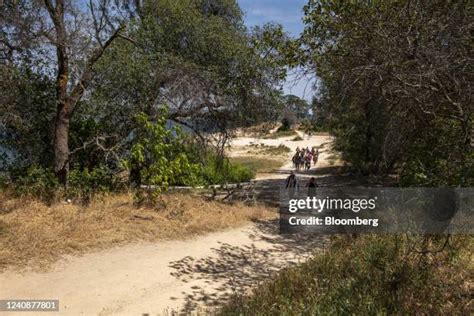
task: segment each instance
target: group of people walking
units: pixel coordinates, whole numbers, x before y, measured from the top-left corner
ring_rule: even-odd
[[[299,171],[303,169],[307,172],[311,167],[311,162],[315,167],[319,157],[319,148],[313,147],[310,151],[309,147],[301,148],[297,147],[295,153],[292,158],[293,165],[296,170]],[[292,196],[299,191],[299,180],[294,172],[292,171],[285,181],[285,186],[289,191],[290,196]],[[312,176],[306,186],[308,189],[308,195],[313,197],[316,193],[316,188],[318,185],[315,178]]]
[[[297,147],[296,152],[292,158],[292,161],[294,166],[296,170],[300,171],[302,170],[307,171],[311,168],[311,164],[312,162],[314,167],[317,163],[319,156],[319,149],[314,147],[310,150],[309,147],[304,148],[300,149],[301,148]]]

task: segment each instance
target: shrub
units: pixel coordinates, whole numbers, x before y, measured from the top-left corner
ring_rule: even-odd
[[[208,154],[206,161],[206,163],[203,168],[202,177],[206,185],[207,184],[215,184],[234,183],[247,182],[251,180],[255,176],[255,172],[249,168],[241,164],[237,163],[232,163],[227,159],[219,156],[215,154]]]
[[[16,171],[15,179],[12,186],[13,189],[16,194],[22,197],[33,197],[38,198],[46,202],[53,202],[59,198],[60,194],[59,184],[55,175],[51,169],[33,165],[26,169],[18,171]]]
[[[244,166],[252,171],[254,174],[259,173],[272,172],[278,169],[283,165],[283,161],[274,159],[270,159],[261,157],[249,156],[240,156],[238,157],[234,157],[230,158],[231,164],[238,164]]]
[[[261,152],[262,153],[268,155],[273,155],[271,156],[278,155],[283,155],[288,153],[292,150],[288,147],[282,144],[281,144],[277,146],[264,146],[264,147]]]
[[[127,168],[131,169],[138,178],[138,186],[142,183],[148,185],[153,186],[153,190],[147,190],[148,194],[144,195],[139,186],[136,195],[138,202],[142,202],[146,198],[155,200],[161,191],[166,191],[169,186],[174,185],[189,185],[193,186],[199,183],[199,175],[201,171],[201,165],[191,162],[186,151],[185,143],[185,139],[180,129],[176,126],[170,129],[166,125],[166,112],[156,118],[156,122],[151,122],[146,114],[142,113],[137,115],[137,120],[139,125],[131,151],[130,156],[124,163]]]
[[[68,197],[78,197],[88,201],[96,194],[101,194],[110,192],[119,188],[120,184],[114,172],[105,166],[101,165],[91,169],[86,168],[82,170],[75,169],[70,172],[69,178]]]
[[[116,173],[102,165],[91,169],[86,168],[82,170],[76,169],[70,170],[69,177],[68,186],[66,190],[60,186],[54,173],[51,169],[38,166],[32,166],[24,170],[18,171],[10,185],[16,195],[22,197],[37,198],[48,203],[53,203],[64,197],[73,198],[79,198],[85,201],[89,201],[94,195],[109,192],[118,189],[121,184],[117,179]]]
[[[412,314],[467,314],[469,303],[468,289],[463,284],[468,272],[466,268],[471,256],[469,250],[472,245],[472,237],[451,237],[451,241],[444,251],[438,251],[445,244],[446,236],[424,237],[419,241],[433,248],[433,252],[424,253],[413,251],[414,241],[400,235],[396,236],[366,236],[349,240],[341,237],[337,238],[328,252],[318,255],[299,266],[287,269],[261,286],[249,297],[237,296],[219,312],[223,315],[363,315],[393,314],[397,315]]]
[[[307,134],[315,132],[326,132],[329,130],[324,124],[316,122],[309,120],[303,120],[300,125],[300,129],[307,133]]]
[[[227,162],[227,181],[230,183],[234,183],[247,182],[254,178],[255,177],[255,173],[249,168],[243,165],[239,164],[232,164],[229,162]]]

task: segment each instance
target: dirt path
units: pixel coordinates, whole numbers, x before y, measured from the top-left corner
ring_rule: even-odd
[[[152,315],[161,315],[172,309],[184,311],[196,311],[199,306],[207,305],[212,306],[226,298],[233,292],[245,290],[257,282],[267,279],[270,274],[289,264],[304,260],[309,253],[308,248],[317,249],[323,245],[322,241],[313,240],[309,243],[290,239],[286,240],[278,235],[274,223],[261,223],[241,228],[207,235],[191,241],[174,241],[150,244],[136,244],[90,254],[57,263],[48,273],[36,273],[28,272],[23,275],[15,273],[5,273],[0,276],[0,298],[60,299],[60,315],[140,315],[148,313]]]
[[[303,240],[298,236],[289,237],[278,234],[278,223],[274,221],[257,223],[235,229],[206,235],[190,240],[135,244],[70,258],[57,263],[46,273],[6,271],[0,275],[0,299],[60,299],[60,312],[54,315],[160,315],[175,311],[195,313],[205,306],[213,306],[227,298],[232,293],[246,291],[259,282],[267,279],[273,273],[288,265],[304,260],[314,251],[324,247],[324,239],[314,237],[309,240]],[[302,141],[292,141],[288,139],[276,139],[260,140],[241,138],[235,140],[234,144],[243,145],[256,141],[271,145],[285,144],[294,151],[296,147],[317,146],[332,141],[328,136],[304,136]],[[292,165],[290,161],[277,172],[270,174],[259,175],[262,185],[272,180],[270,197],[275,199],[275,190],[290,171]],[[327,152],[322,152],[320,159],[321,166],[327,166]],[[19,315],[29,315],[23,312]]]
[[[310,149],[315,146],[320,147],[320,154],[317,168],[324,168],[330,166],[330,159],[332,154],[329,147],[333,139],[331,136],[325,135],[320,135],[310,136],[299,131],[297,131],[298,135],[303,139],[299,141],[293,141],[294,136],[275,139],[251,138],[242,137],[235,139],[232,143],[233,146],[247,146],[250,144],[262,144],[270,146],[275,146],[284,145],[292,150],[287,155],[285,164],[276,172],[258,174],[256,180],[280,179],[286,178],[289,172],[293,170],[293,165],[291,159],[297,148],[304,148],[309,147]],[[303,177],[314,176],[314,172],[300,172],[298,176]]]

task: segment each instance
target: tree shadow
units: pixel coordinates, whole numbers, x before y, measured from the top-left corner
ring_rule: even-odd
[[[185,297],[185,304],[179,313],[186,314],[192,313],[204,306],[208,308],[217,306],[228,300],[231,296],[237,293],[246,293],[261,282],[266,280],[283,268],[294,265],[309,258],[314,252],[323,249],[327,240],[327,236],[312,234],[302,234],[280,235],[279,230],[278,219],[269,221],[258,221],[248,232],[252,243],[242,246],[236,246],[226,243],[219,242],[219,246],[212,249],[213,255],[198,259],[187,256],[177,261],[171,262],[169,266],[174,270],[171,274],[178,279],[186,283],[191,282],[196,285],[192,286],[189,292],[182,293]]]
[[[368,183],[364,178],[344,172],[343,168],[336,166],[331,166],[327,167],[310,169],[309,171],[294,172],[300,181],[300,190],[306,190],[306,185],[311,177],[316,177],[316,183],[321,187],[340,187],[362,185],[367,185]],[[255,186],[256,196],[256,200],[272,207],[279,207],[279,201],[280,189],[285,189],[286,176],[285,178],[275,179],[264,179],[257,181]],[[277,172],[289,176],[292,170],[281,170]]]
[[[220,305],[229,299],[235,294],[247,293],[261,282],[268,280],[277,272],[283,268],[294,265],[307,259],[315,252],[323,250],[328,241],[328,235],[320,231],[316,232],[312,231],[287,234],[280,234],[279,219],[267,221],[257,221],[247,233],[252,242],[242,246],[219,242],[218,247],[212,248],[213,255],[202,258],[185,257],[168,265],[174,270],[171,274],[179,280],[193,285],[188,292],[181,293],[185,296],[185,303],[178,314],[194,314],[204,306],[208,308]],[[297,173],[302,191],[311,177],[315,177],[319,186],[326,187],[361,185],[361,178],[344,173],[340,167],[332,166],[323,168],[315,168],[303,173]],[[285,177],[278,179],[266,179],[257,181],[254,188],[257,202],[278,208],[280,200],[280,190],[285,187]],[[278,173],[289,175],[292,170],[282,170]]]

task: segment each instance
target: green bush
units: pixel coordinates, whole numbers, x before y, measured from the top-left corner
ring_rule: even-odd
[[[23,197],[35,197],[47,202],[52,202],[60,197],[60,189],[59,184],[55,175],[51,169],[34,165],[24,170],[16,171],[14,182],[12,184],[12,188],[17,195]]]
[[[244,166],[249,169],[254,173],[266,173],[273,172],[278,169],[283,165],[283,161],[279,160],[265,158],[261,157],[249,156],[242,156],[238,157],[233,157],[229,159],[232,164],[238,164]]]
[[[324,124],[315,122],[310,120],[303,120],[300,125],[300,129],[303,130],[306,134],[317,132],[326,132],[329,130],[328,129]]]
[[[133,173],[139,179],[130,179],[138,185],[135,198],[138,203],[148,200],[152,202],[157,198],[160,193],[167,190],[169,186],[176,185],[188,185],[193,186],[199,184],[199,176],[201,169],[200,165],[191,161],[186,148],[185,138],[178,126],[170,129],[166,126],[166,111],[164,108],[162,115],[158,116],[155,122],[150,121],[147,115],[143,113],[137,114],[137,120],[139,127],[136,132],[134,141],[129,158],[124,161],[123,165]],[[142,184],[153,186],[153,190],[148,190],[142,191],[139,185]]]
[[[92,169],[87,168],[82,170],[76,169],[72,169],[69,174],[69,179],[68,186],[66,190],[60,186],[54,173],[51,169],[37,166],[32,166],[22,171],[19,171],[11,185],[15,194],[21,197],[26,197],[37,198],[49,203],[55,202],[64,197],[88,200],[95,195],[112,191],[117,189],[123,184],[118,181],[114,172],[105,166],[99,166]]]
[[[70,172],[69,178],[68,197],[76,197],[88,200],[97,194],[101,194],[113,191],[119,188],[120,184],[114,172],[105,166],[101,165],[91,169],[86,168],[82,170],[75,169]]]
[[[472,187],[474,184],[474,152],[470,147],[464,146],[454,146],[453,139],[461,139],[462,135],[459,130],[449,125],[444,121],[438,120],[432,129],[428,131],[424,130],[418,134],[425,136],[409,146],[403,157],[402,163],[400,163],[400,182],[402,186],[439,187],[447,186],[454,187],[458,186],[465,187]]]
[[[255,172],[249,168],[241,164],[237,163],[231,163],[228,159],[218,156],[214,154],[208,154],[205,165],[202,170],[202,177],[206,185],[207,184],[215,184],[234,183],[247,182],[255,177]]]

